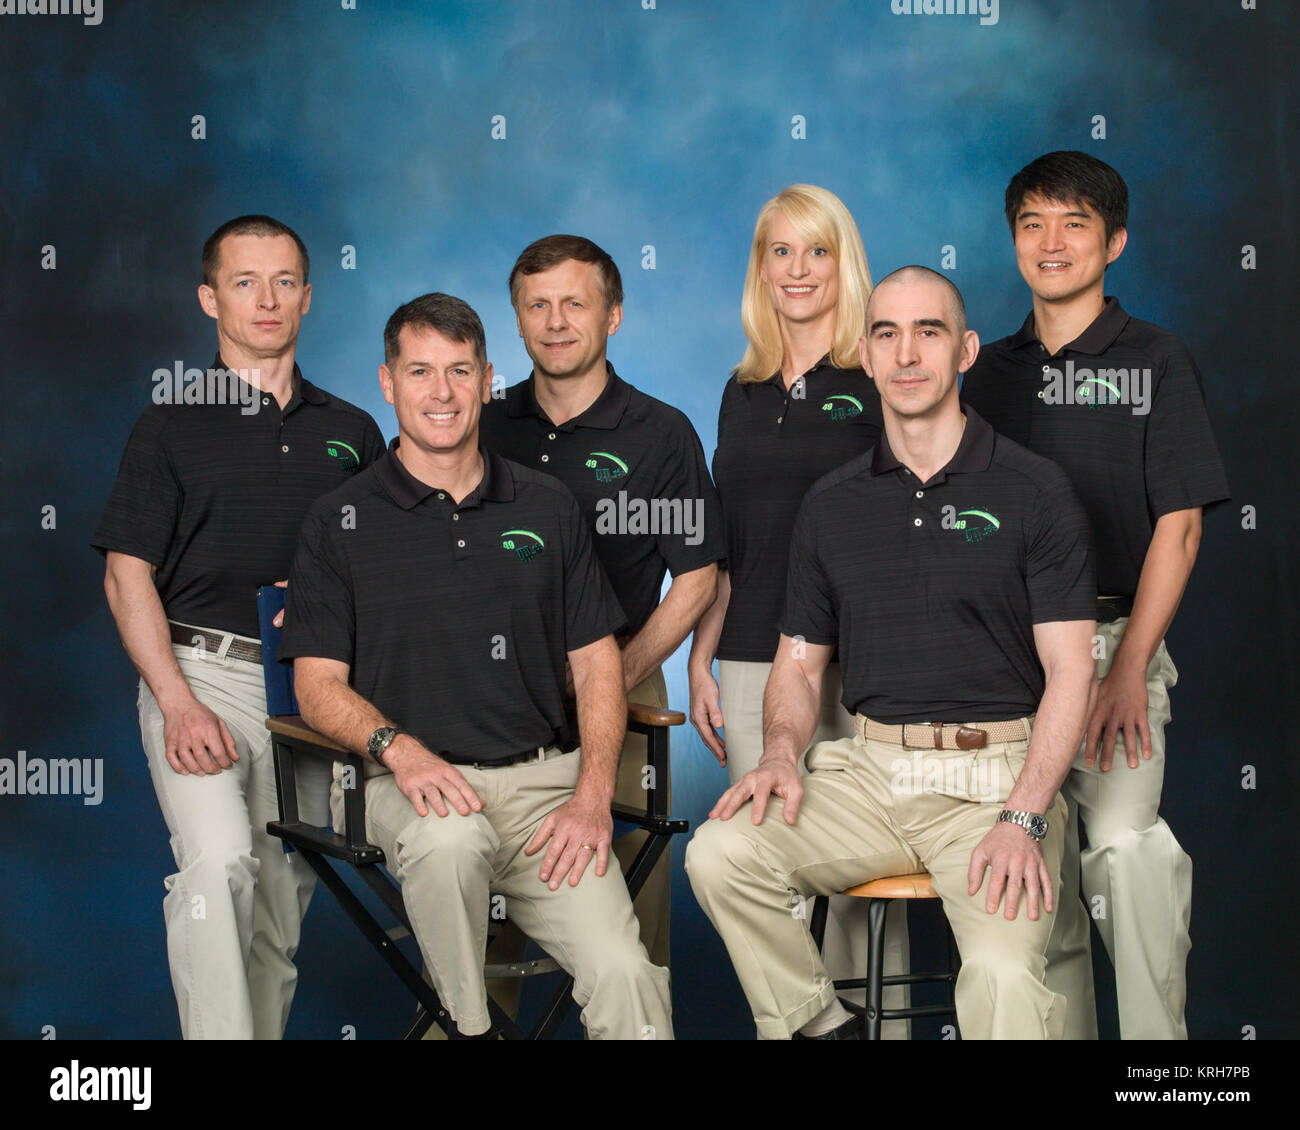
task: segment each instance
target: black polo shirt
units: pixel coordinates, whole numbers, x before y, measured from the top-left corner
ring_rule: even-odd
[[[127,444],[109,500],[90,543],[102,552],[117,551],[156,565],[155,583],[168,619],[258,638],[256,588],[287,578],[300,524],[311,503],[384,454],[383,436],[368,413],[308,382],[295,365],[292,395],[282,411],[275,399],[237,378],[205,387],[207,403],[155,403],[140,415]],[[211,369],[226,369],[218,356]]]
[[[787,390],[779,373],[764,382],[742,384],[733,376],[724,388],[718,420],[718,440],[712,467],[724,514],[731,595],[716,655],[722,660],[770,662],[775,656],[792,532],[798,510],[807,491],[821,476],[870,449],[883,429],[879,396],[874,383],[861,369],[837,369],[826,356]]]
[[[825,476],[809,492],[798,515],[791,548],[782,632],[816,644],[838,644],[846,709],[888,723],[998,721],[1036,712],[1046,684],[1032,635],[1035,623],[1094,619],[1097,593],[1087,517],[1065,474],[1052,463],[999,435],[967,405],[966,426],[951,462],[923,484],[894,456],[884,435],[873,450]]]
[[[553,425],[536,401],[533,376],[508,389],[505,396],[486,405],[479,424],[483,444],[506,458],[558,477],[576,497],[594,537],[595,551],[627,616],[629,634],[638,633],[659,603],[665,572],[674,576],[701,568],[724,557],[726,551],[720,509],[698,437],[688,418],[679,410],[645,394],[623,381],[609,364],[606,388],[585,412],[559,426]]]
[[[414,478],[397,459],[394,449],[351,481],[318,501],[307,516],[291,572],[280,658],[325,657],[349,664],[354,690],[437,753],[456,763],[490,761],[554,743],[567,750],[576,744],[564,711],[566,654],[620,629],[623,615],[592,551],[591,538],[575,499],[559,481],[485,452],[483,480],[461,503]]]
[[[1157,518],[1172,511],[1207,506],[1229,498],[1228,484],[1209,421],[1199,373],[1182,341],[1159,327],[1130,317],[1111,296],[1094,322],[1076,339],[1051,356],[1035,335],[1032,310],[1018,333],[983,347],[962,385],[961,397],[984,415],[997,430],[1063,467],[1087,509],[1094,533],[1100,593],[1107,595],[1133,597]]]

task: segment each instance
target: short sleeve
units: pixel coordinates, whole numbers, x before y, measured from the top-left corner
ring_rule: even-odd
[[[657,548],[673,576],[701,568],[726,557],[726,546],[721,507],[698,437],[688,420],[682,416],[672,438],[669,456],[663,463],[655,493],[656,499],[666,500],[673,509],[679,501],[683,518],[680,528],[675,522],[663,523],[661,532],[656,535]]]
[[[781,633],[790,637],[800,637],[809,643],[820,645],[838,644],[838,616],[833,591],[818,555],[817,527],[817,506],[815,498],[809,496],[804,499],[797,516],[791,540],[784,608],[778,624]]]
[[[566,489],[560,521],[563,547],[563,574],[565,651],[575,651],[625,627],[626,620],[620,604],[595,554],[589,529],[576,500]]]
[[[1190,355],[1180,341],[1166,360],[1154,393],[1147,433],[1145,456],[1145,473],[1148,503],[1153,520],[1174,511],[1208,506],[1229,499],[1228,483],[1210,423],[1199,373]]]
[[[1090,525],[1082,504],[1066,476],[1055,464],[1047,463],[1049,470],[1040,480],[1040,488],[1026,528],[1026,581],[1033,624],[1095,619],[1097,595],[1095,562]]]
[[[382,433],[372,417],[366,414],[366,424],[363,438],[361,470],[380,459],[387,449]]]
[[[140,416],[127,443],[107,505],[90,543],[102,552],[118,552],[142,559],[159,567],[167,557],[179,521],[183,492],[167,448],[166,428],[169,417],[158,409],[148,409]]]
[[[353,666],[355,654],[355,603],[349,572],[336,540],[341,529],[338,509],[323,507],[319,501],[310,511],[302,526],[290,571],[283,631],[278,656],[281,661],[299,657],[329,658]]]

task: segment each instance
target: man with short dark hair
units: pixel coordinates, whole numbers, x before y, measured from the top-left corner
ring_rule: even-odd
[[[833,893],[881,876],[928,871],[962,953],[955,1001],[963,1038],[1060,1038],[1066,1002],[1044,985],[1044,959],[1059,873],[1064,805],[1057,792],[1083,728],[1089,690],[1095,590],[1086,518],[1062,471],[1001,436],[958,400],[958,372],[969,367],[979,348],[952,282],[925,268],[909,267],[882,279],[870,297],[860,360],[880,391],[885,431],[876,447],[820,479],[804,498],[793,536],[779,648],[764,698],[764,753],[758,767],[725,792],[687,848],[687,870],[697,897],[724,940],[762,1038],[856,1039],[860,1025],[844,1011],[792,898]],[[816,744],[807,754],[807,777],[796,766],[816,726],[822,676],[837,645],[844,683],[843,704],[857,719],[855,738]],[[783,798],[782,819],[763,818],[770,797]],[[732,819],[752,799],[748,820]]]
[[[163,900],[171,974],[185,1038],[280,1038],[297,981],[292,960],[315,879],[309,867],[264,830],[278,814],[260,649],[256,589],[286,579],[298,527],[311,502],[381,455],[383,438],[369,414],[307,382],[294,361],[300,322],[311,304],[307,253],[296,233],[272,217],[256,215],[224,223],[205,243],[198,297],[203,310],[216,321],[219,351],[211,369],[186,371],[184,384],[155,383],[155,404],[142,413],[128,442],[108,504],[91,543],[106,555],[105,590],[124,645],[140,674],[139,713],[144,749],[177,864]],[[298,790],[305,812],[326,821],[327,780],[306,766]]]
[[[1004,201],[1019,269],[1033,295],[1033,308],[1018,332],[987,347],[965,380],[962,395],[1000,431],[1063,467],[1079,493],[1093,527],[1098,561],[1097,697],[1084,739],[1063,790],[1070,807],[1060,912],[1049,950],[1048,983],[1069,1000],[1068,1038],[1097,1038],[1090,945],[1089,910],[1114,964],[1122,1038],[1185,1038],[1186,959],[1190,946],[1191,862],[1158,812],[1165,768],[1164,726],[1170,720],[1169,691],[1178,677],[1164,642],[1199,550],[1203,509],[1228,498],[1228,486],[1208,418],[1199,373],[1182,341],[1158,327],[1131,317],[1104,290],[1106,269],[1123,251],[1127,237],[1128,188],[1115,169],[1087,153],[1064,151],[1038,157],[1011,179]],[[1079,853],[1080,825],[1088,847]]]
[[[460,299],[431,293],[399,308],[387,324],[380,387],[397,414],[399,437],[374,467],[318,502],[306,519],[293,563],[281,657],[292,658],[303,719],[339,744],[370,757],[365,795],[366,829],[398,881],[428,973],[462,1036],[491,1035],[483,973],[491,893],[504,894],[508,916],[570,972],[588,1033],[597,1039],[672,1038],[668,971],[652,964],[641,944],[622,872],[609,864],[615,777],[627,710],[615,636],[625,618],[597,562],[578,504],[561,483],[480,447],[478,423],[493,377],[478,316]],[[566,662],[576,691],[582,748],[565,710]],[[338,822],[343,806],[342,774],[337,772],[332,800]]]
[[[510,290],[520,336],[534,365],[531,374],[485,408],[482,424],[485,446],[511,459],[559,478],[574,494],[593,533],[595,550],[627,617],[627,629],[620,642],[628,701],[662,707],[669,705],[661,665],[677,649],[716,596],[717,562],[726,555],[721,513],[699,438],[685,414],[623,381],[606,358],[608,341],[621,327],[623,291],[619,270],[608,254],[591,240],[574,235],[552,235],[533,242],[521,253],[510,274]],[[665,850],[635,900],[643,941],[656,964],[669,964],[669,850]],[[645,738],[630,733],[623,748],[616,800],[627,807],[645,808]],[[614,848],[626,866],[647,835],[638,829],[619,839]],[[670,572],[673,580],[661,602],[662,582]],[[654,786],[669,793],[670,781],[658,780]]]

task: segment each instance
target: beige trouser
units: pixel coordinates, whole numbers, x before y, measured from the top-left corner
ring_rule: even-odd
[[[580,751],[563,754],[552,747],[543,760],[495,768],[457,767],[485,804],[479,813],[419,816],[388,773],[366,779],[366,835],[385,852],[388,869],[401,886],[404,901],[426,968],[442,1001],[464,1035],[486,1032],[490,1024],[483,970],[492,893],[505,895],[507,916],[551,954],[574,979],[573,993],[589,1035],[606,1039],[672,1039],[669,970],[652,965],[641,942],[622,875],[614,865],[599,879],[590,864],[576,888],[564,881],[555,892],[537,878],[544,853],[526,857],[523,850],[546,815],[571,797],[579,775]],[[342,823],[341,763],[337,763],[331,796],[336,828]]]
[[[1048,951],[1048,985],[1069,1000],[1066,1039],[1094,1039],[1098,1036],[1088,920],[1095,921],[1114,967],[1122,1039],[1185,1039],[1186,963],[1189,948],[1192,863],[1158,813],[1165,763],[1164,728],[1171,718],[1169,691],[1178,677],[1163,640],[1147,668],[1148,720],[1153,756],[1128,769],[1123,738],[1117,739],[1110,771],[1085,766],[1082,746],[1062,790],[1070,809],[1063,860],[1062,897]],[[1103,647],[1097,665],[1098,678],[1105,678],[1129,620],[1124,618],[1096,627]],[[1087,836],[1088,848],[1080,854],[1079,823]],[[1085,902],[1080,897],[1080,869]]]
[[[643,884],[633,903],[642,942],[655,965],[670,969],[670,843]],[[644,788],[646,757],[645,736],[629,732],[626,737],[620,760],[614,802],[644,812],[646,800]],[[515,963],[524,961],[527,938],[512,921],[507,920],[487,950],[487,960],[493,964]],[[628,702],[667,707],[666,685],[661,670],[657,670],[627,693]],[[521,978],[495,978],[488,982],[488,991],[495,1001],[512,1017],[516,1016],[522,987]],[[636,829],[616,839],[611,847],[624,874],[647,835],[644,830]],[[663,780],[656,782],[657,787],[664,790],[671,805],[671,784],[667,764]],[[440,1028],[435,1025],[428,1030],[425,1039],[436,1040],[446,1038]]]
[[[260,664],[173,644],[179,667],[195,696],[227,724],[240,758],[231,769],[201,776],[177,774],[165,760],[164,716],[143,678],[139,683],[138,708],[143,744],[158,801],[168,829],[177,871],[165,879],[164,909],[169,966],[185,1039],[279,1039],[283,1034],[298,977],[292,960],[299,944],[301,922],[316,884],[314,873],[298,853],[286,855],[283,842],[266,834],[266,822],[279,818],[270,736],[265,727],[266,708],[264,678]],[[324,826],[327,819],[329,764],[311,761],[296,768],[297,794],[302,819]]]
[[[757,766],[762,754],[762,700],[772,663],[718,661],[720,697],[723,712],[729,776],[732,784]],[[823,948],[824,959],[833,979],[845,980],[865,977],[869,959],[867,906],[864,900],[835,896],[830,899]],[[854,736],[854,718],[841,704],[842,682],[838,663],[829,664],[823,678],[821,714],[810,745]],[[894,901],[886,913],[884,975],[907,974],[910,954],[906,902]],[[906,1008],[910,1002],[910,989],[903,985],[886,987],[882,1005],[887,1009]],[[910,1021],[896,1020],[882,1024],[882,1039],[909,1039]],[[865,990],[841,994],[860,1004],[865,1004]]]
[[[710,820],[697,831],[686,851],[686,869],[697,897],[725,943],[751,1007],[760,1038],[787,1038],[817,1015],[834,997],[831,980],[804,923],[791,911],[798,895],[827,894],[876,877],[929,870],[961,952],[962,966],[955,989],[958,1016],[963,1038],[1061,1038],[1066,1002],[1044,985],[1045,953],[1053,916],[1041,911],[1037,921],[1029,921],[1023,899],[1013,922],[984,910],[988,876],[975,896],[966,893],[970,854],[990,830],[1024,764],[1029,742],[997,743],[976,751],[911,751],[895,745],[855,738],[815,745],[808,755],[809,774],[795,826],[780,818],[780,799],[769,801],[762,824],[754,827],[748,805],[727,821]],[[1058,794],[1048,812],[1049,830],[1042,849],[1054,882],[1059,873],[1065,806]]]

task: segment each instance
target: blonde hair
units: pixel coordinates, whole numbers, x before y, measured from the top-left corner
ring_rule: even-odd
[[[830,355],[832,363],[839,368],[859,368],[858,343],[865,330],[865,311],[873,284],[859,231],[849,211],[836,194],[815,185],[798,184],[790,186],[763,205],[757,218],[742,299],[742,322],[749,346],[734,373],[741,384],[766,380],[779,370],[784,354],[777,316],[761,272],[769,223],[778,210],[784,214],[802,239],[825,247],[837,263],[839,290],[834,333]]]

